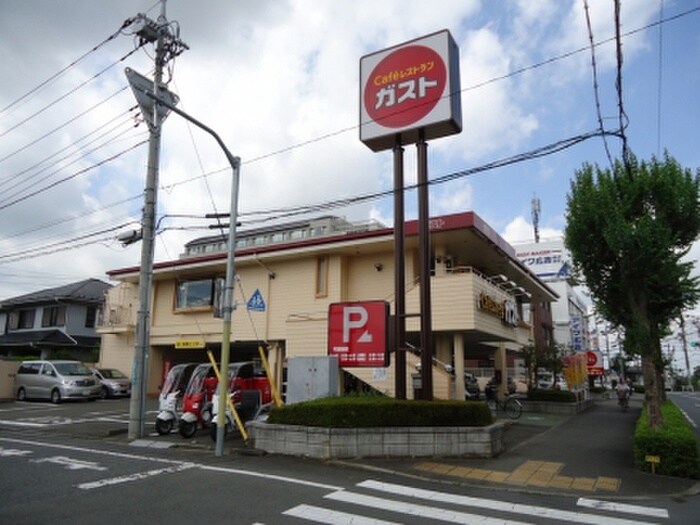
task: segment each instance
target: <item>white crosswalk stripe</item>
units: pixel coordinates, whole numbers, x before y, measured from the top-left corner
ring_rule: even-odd
[[[323,496],[328,503],[320,506],[302,504],[285,511],[284,515],[293,516],[310,523],[322,523],[330,525],[391,525],[409,517],[425,522],[432,521],[447,523],[510,524],[541,523],[544,519],[552,522],[594,525],[644,525],[664,522],[644,520],[668,519],[669,515],[666,509],[580,498],[576,506],[592,510],[590,512],[566,510],[549,507],[516,503],[500,500],[473,497],[371,480],[366,480],[356,485],[356,490],[337,490]],[[368,516],[369,509],[382,511],[384,520]],[[387,513],[395,514],[399,521],[385,521]],[[342,511],[332,509],[333,502],[344,506]],[[348,505],[354,506],[349,513]]]

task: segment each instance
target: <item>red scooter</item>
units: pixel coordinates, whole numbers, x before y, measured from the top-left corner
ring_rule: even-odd
[[[218,383],[213,366],[209,363],[202,363],[196,367],[191,377],[183,398],[183,412],[179,422],[179,432],[185,438],[191,438],[196,432],[199,427],[203,428],[207,428],[211,422],[212,412],[212,399]]]
[[[228,381],[229,396],[239,416],[243,422],[257,418],[272,405],[272,392],[270,384],[264,373],[256,372],[253,362],[239,362],[229,364]],[[212,416],[210,428],[210,435],[212,440],[216,441],[217,433],[218,391],[212,400]],[[224,435],[236,427],[233,415],[227,406],[225,413]]]

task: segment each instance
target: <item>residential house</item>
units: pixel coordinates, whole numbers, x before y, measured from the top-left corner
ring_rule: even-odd
[[[0,304],[0,355],[10,357],[31,357],[45,359],[67,358],[80,360],[86,362],[96,362],[99,357],[100,336],[95,332],[105,295],[112,285],[96,279],[88,279],[67,285],[43,290],[4,300]]]

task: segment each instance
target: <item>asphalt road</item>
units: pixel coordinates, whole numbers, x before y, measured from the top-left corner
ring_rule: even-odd
[[[502,490],[400,475],[376,469],[352,467],[308,459],[230,453],[216,458],[203,431],[187,442],[178,435],[165,437],[151,436],[130,445],[125,438],[128,410],[128,400],[110,400],[91,403],[0,403],[0,523],[69,523],[79,525],[85,523],[225,523],[258,525],[314,523],[338,524],[515,523],[610,523],[615,525],[655,523],[692,523],[699,509],[684,502],[623,502]],[[149,429],[156,415],[150,414]]]

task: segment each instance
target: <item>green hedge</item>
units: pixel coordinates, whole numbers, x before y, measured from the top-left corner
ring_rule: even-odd
[[[642,410],[642,414],[637,422],[634,443],[635,462],[638,468],[651,473],[651,464],[645,460],[647,455],[659,456],[661,462],[655,466],[655,472],[660,474],[697,479],[700,475],[700,462],[698,451],[697,439],[693,430],[678,407],[672,401],[667,401],[662,404],[662,412],[664,423],[662,428],[658,430],[650,430],[648,423],[647,409]]]
[[[528,392],[527,399],[533,401],[561,402],[568,403],[576,402],[577,398],[575,393],[570,391],[566,391],[547,389],[533,389]]]
[[[268,423],[325,427],[350,428],[411,426],[487,426],[493,422],[491,412],[486,403],[478,401],[440,401],[400,400],[384,397],[333,397],[303,402],[271,409],[268,419]]]

